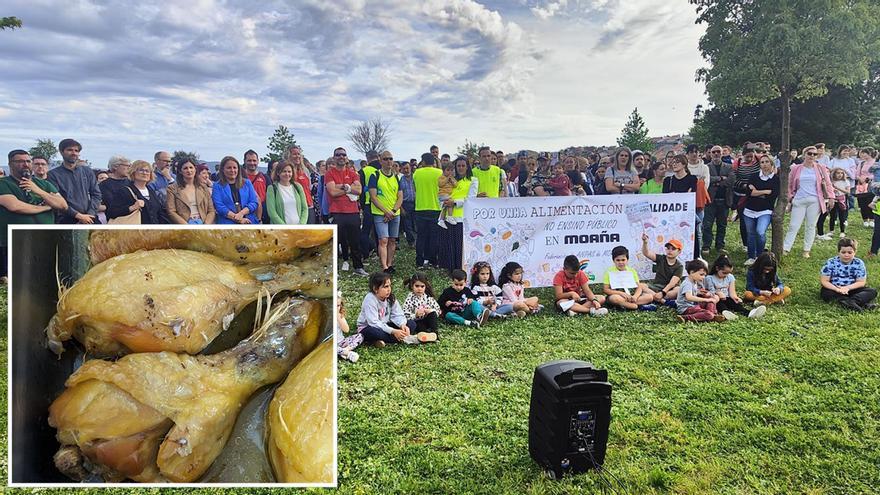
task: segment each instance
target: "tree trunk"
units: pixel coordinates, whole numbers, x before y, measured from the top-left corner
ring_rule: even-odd
[[[788,203],[787,193],[788,189],[788,181],[791,159],[789,151],[790,147],[791,131],[791,116],[790,107],[791,97],[787,90],[781,91],[782,105],[782,141],[780,150],[784,151],[781,161],[781,165],[779,173],[780,177],[780,189],[779,196],[772,215],[772,251],[776,256],[778,260],[782,259],[784,232],[784,218]]]

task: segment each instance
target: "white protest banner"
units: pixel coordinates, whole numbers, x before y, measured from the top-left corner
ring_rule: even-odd
[[[469,198],[464,203],[464,263],[468,268],[478,261],[489,262],[496,276],[507,262],[516,261],[524,267],[524,284],[528,287],[552,287],[553,276],[562,269],[563,259],[568,255],[575,255],[592,283],[600,283],[604,272],[613,265],[610,253],[618,244],[627,247],[630,253],[630,266],[636,270],[643,281],[653,279],[652,262],[641,253],[643,231],[649,238],[648,246],[655,253],[663,257],[665,243],[673,239],[680,240],[685,248],[679,259],[684,262],[693,258],[693,246],[695,215],[695,195],[691,193],[652,194],[509,198]]]

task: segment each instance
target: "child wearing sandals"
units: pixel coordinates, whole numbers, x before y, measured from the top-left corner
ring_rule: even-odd
[[[336,314],[337,324],[336,330],[337,350],[338,357],[348,360],[353,363],[359,359],[359,355],[354,349],[358,347],[363,341],[363,335],[359,333],[346,337],[343,335],[349,333],[349,326],[346,320],[346,311],[343,298],[341,292],[337,292],[337,310]]]
[[[569,255],[564,258],[563,269],[555,275],[553,281],[555,294],[556,308],[569,316],[574,316],[579,313],[599,317],[607,315],[608,309],[601,306],[605,301],[605,297],[594,294],[589,286],[589,280],[585,273],[580,269],[580,263],[577,257],[573,255]]]
[[[439,319],[441,311],[432,287],[427,277],[424,273],[417,272],[410,277],[404,284],[410,291],[403,305],[403,310],[406,318],[415,322],[417,332],[437,332]]]
[[[494,276],[492,272],[491,267],[488,262],[476,262],[471,271],[471,290],[484,308],[489,309],[491,317],[500,318],[504,318],[513,313],[514,309],[512,304],[504,304],[501,299],[502,289],[496,285]]]
[[[407,320],[399,303],[392,293],[392,286],[390,273],[380,272],[370,276],[369,283],[370,292],[364,298],[357,321],[358,331],[362,334],[364,342],[372,344],[377,347],[383,347],[387,344],[400,343],[415,344],[427,342],[433,342],[437,340],[436,333],[421,332],[417,334],[413,333],[417,326],[415,321]]]
[[[792,294],[792,289],[784,285],[778,274],[778,263],[775,256],[772,252],[766,251],[758,255],[747,273],[746,284],[746,291],[743,298],[749,302],[754,301],[755,305],[785,304],[785,299]]]
[[[677,319],[681,322],[690,321],[694,322],[725,321],[725,317],[717,313],[716,304],[719,300],[718,296],[710,293],[705,289],[704,280],[707,275],[707,267],[702,260],[696,259],[686,263],[685,268],[688,274],[682,282],[677,300]]]
[[[537,313],[542,307],[539,303],[538,297],[534,296],[526,298],[524,294],[524,287],[522,282],[523,274],[523,269],[521,265],[515,262],[509,262],[502,268],[498,281],[502,289],[502,303],[512,305],[513,309],[518,317],[524,317],[529,313]]]
[[[739,314],[755,319],[760,318],[766,313],[766,306],[762,305],[749,310],[742,305],[742,299],[736,294],[735,278],[732,274],[732,263],[726,255],[720,255],[713,264],[708,275],[705,280],[705,285],[708,292],[720,298],[715,307],[726,320],[735,320]]]

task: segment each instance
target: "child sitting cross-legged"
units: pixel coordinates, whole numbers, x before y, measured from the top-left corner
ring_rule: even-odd
[[[490,265],[486,262],[479,261],[475,263],[471,271],[471,290],[483,307],[490,310],[490,316],[497,318],[504,318],[511,314],[514,310],[513,305],[502,301],[502,289],[496,285],[494,276]]]
[[[452,285],[443,291],[438,302],[443,313],[444,319],[454,324],[470,326],[479,328],[486,323],[491,312],[482,306],[473,293],[467,286],[467,274],[462,269],[455,269],[450,273]]]
[[[563,269],[556,274],[553,281],[557,309],[571,316],[580,313],[585,313],[599,317],[608,314],[608,309],[602,307],[606,297],[593,294],[589,286],[589,280],[585,273],[580,270],[580,263],[577,257],[573,255],[569,255],[564,258]]]
[[[686,263],[685,267],[687,274],[681,285],[677,301],[678,320],[682,322],[689,321],[699,322],[714,321],[726,321],[725,317],[717,313],[716,304],[719,300],[718,296],[710,293],[705,289],[704,280],[707,275],[707,267],[702,260],[696,259]]]
[[[790,296],[792,292],[791,288],[784,285],[778,274],[778,263],[774,254],[768,251],[759,254],[747,272],[746,283],[746,290],[743,297],[747,301],[754,301],[755,305],[785,304],[785,299]]]
[[[502,268],[498,281],[502,288],[503,304],[511,304],[517,316],[524,317],[529,313],[537,313],[542,307],[539,303],[538,297],[534,296],[530,297],[526,297],[524,292],[523,277],[523,267],[519,264],[515,262],[509,262]]]
[[[629,254],[628,249],[624,246],[616,246],[611,253],[614,265],[605,272],[603,279],[603,290],[607,297],[609,305],[614,305],[627,310],[655,311],[658,307],[653,303],[654,293],[645,284],[640,282],[638,274],[635,270],[628,266]]]
[[[648,234],[642,233],[642,252],[645,257],[654,262],[653,269],[655,276],[654,280],[647,287],[653,291],[653,301],[658,304],[674,307],[679,291],[679,285],[684,275],[683,265],[678,259],[684,246],[679,239],[671,239],[664,244],[665,255],[656,254],[648,248]]]
[[[877,308],[877,304],[873,302],[877,296],[877,290],[866,286],[867,272],[865,264],[862,260],[856,257],[857,241],[849,238],[843,238],[838,241],[838,256],[829,259],[822,268],[820,280],[821,284],[820,297],[827,302],[836,301],[842,306],[848,309],[859,312],[866,310],[872,310]]]
[[[751,318],[761,318],[766,312],[766,306],[762,305],[749,310],[742,305],[742,299],[736,294],[735,278],[732,274],[732,263],[726,255],[720,255],[710,269],[709,275],[705,279],[706,290],[720,298],[715,307],[727,320],[737,319],[737,313]]]
[[[404,284],[410,291],[404,303],[403,308],[406,318],[415,322],[417,332],[437,332],[438,328],[439,316],[441,312],[438,302],[436,301],[433,289],[427,277],[424,273],[416,272]]]
[[[417,324],[413,321],[408,321],[393,294],[390,273],[380,272],[370,276],[369,283],[370,292],[364,298],[357,321],[357,329],[363,336],[364,341],[378,347],[400,342],[411,344],[437,341],[436,333],[421,332],[414,333]]]

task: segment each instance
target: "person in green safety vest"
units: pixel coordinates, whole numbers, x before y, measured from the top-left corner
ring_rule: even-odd
[[[380,170],[370,176],[368,188],[371,205],[370,210],[375,226],[378,243],[378,251],[381,268],[385,273],[394,273],[393,265],[400,225],[400,212],[403,200],[403,193],[400,187],[399,179],[393,168],[393,156],[389,151],[385,151],[380,154]]]
[[[506,178],[504,172],[497,166],[490,163],[494,156],[489,147],[484,147],[479,148],[479,156],[480,162],[478,167],[472,170],[473,177],[477,179],[479,183],[479,188],[477,197],[487,197],[491,198],[506,197],[507,195]]]
[[[358,171],[360,181],[363,186],[363,195],[361,205],[363,215],[360,236],[360,251],[365,261],[377,247],[374,224],[370,210],[371,203],[368,188],[369,180],[376,172],[380,167],[378,151],[371,150],[366,153],[367,163],[362,165],[362,168]],[[344,148],[338,148],[334,152],[334,156],[338,156],[337,154],[340,150],[345,154]]]

